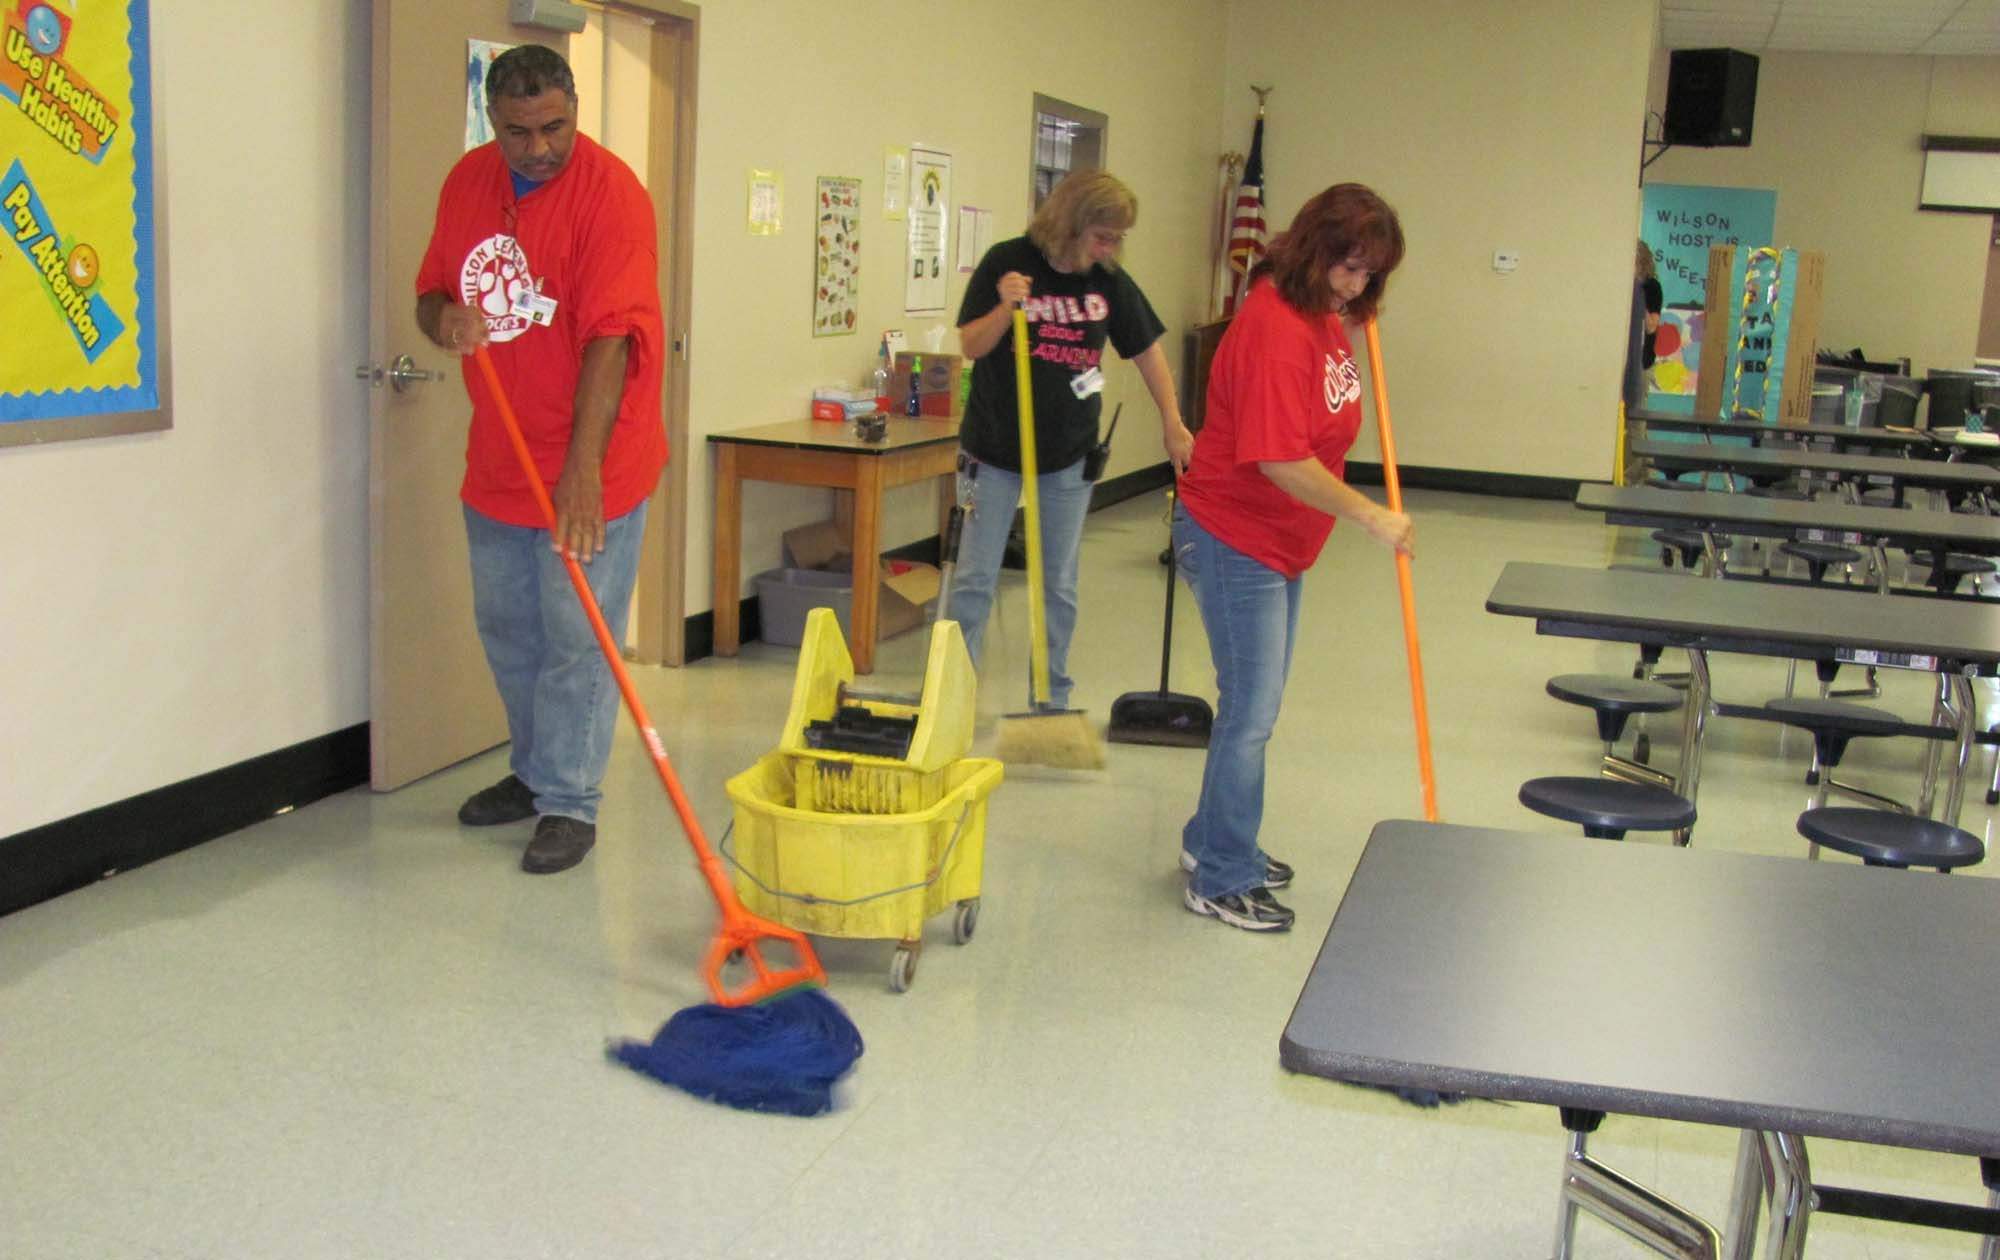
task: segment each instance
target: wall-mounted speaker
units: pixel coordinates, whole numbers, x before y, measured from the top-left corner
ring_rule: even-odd
[[[1682,49],[1671,52],[1662,140],[1667,144],[1702,147],[1735,147],[1751,145],[1759,60],[1756,56],[1731,49]]]

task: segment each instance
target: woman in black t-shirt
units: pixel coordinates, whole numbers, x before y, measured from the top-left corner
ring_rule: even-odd
[[[1176,474],[1185,469],[1194,441],[1183,422],[1160,338],[1166,330],[1141,291],[1117,262],[1123,238],[1136,220],[1136,199],[1126,185],[1100,170],[1073,173],[1055,188],[1031,221],[1026,235],[998,243],[988,251],[970,278],[958,318],[961,350],[973,363],[971,391],[962,425],[961,493],[972,501],[952,584],[950,609],[977,664],[999,569],[1021,489],[1021,460],[1012,324],[1013,307],[1023,306],[1028,323],[1052,704],[1068,708],[1072,681],[1065,668],[1077,614],[1078,554],[1091,491],[1084,458],[1098,444],[1105,344],[1134,362],[1160,414],[1163,446]]]

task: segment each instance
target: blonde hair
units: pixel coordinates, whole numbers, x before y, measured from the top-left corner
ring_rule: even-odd
[[[1137,198],[1119,179],[1101,170],[1083,170],[1068,174],[1050,193],[1033,216],[1027,230],[1028,238],[1054,263],[1065,266],[1077,257],[1082,239],[1090,228],[1104,228],[1123,233],[1137,221]],[[1115,269],[1115,258],[1104,265]]]
[[[1657,271],[1652,250],[1641,238],[1637,244],[1636,268],[1635,277],[1642,280],[1657,280]]]

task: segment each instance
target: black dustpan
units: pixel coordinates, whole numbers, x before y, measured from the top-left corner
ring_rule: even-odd
[[[1215,717],[1209,704],[1200,697],[1168,690],[1176,574],[1175,558],[1170,545],[1167,554],[1167,582],[1160,681],[1159,690],[1125,693],[1112,702],[1106,738],[1112,742],[1206,748],[1209,742]]]

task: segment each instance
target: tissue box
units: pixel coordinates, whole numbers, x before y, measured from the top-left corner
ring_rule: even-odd
[[[864,401],[843,401],[816,397],[812,400],[810,414],[813,420],[843,422],[863,415],[872,414],[876,409],[874,398],[871,396]]]

